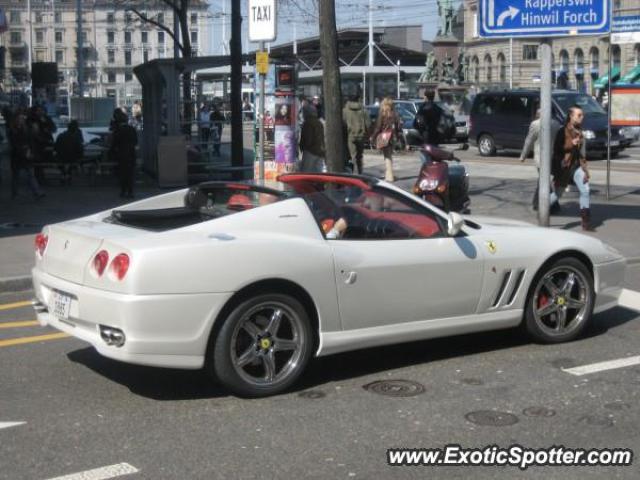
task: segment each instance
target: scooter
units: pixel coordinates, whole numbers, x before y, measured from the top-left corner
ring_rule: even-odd
[[[469,175],[465,166],[461,164],[459,159],[454,156],[453,152],[442,148],[427,144],[418,149],[423,162],[413,189],[413,193],[447,212],[452,211],[464,213],[469,213],[470,200],[468,195],[469,189]],[[468,143],[454,150],[468,150]]]

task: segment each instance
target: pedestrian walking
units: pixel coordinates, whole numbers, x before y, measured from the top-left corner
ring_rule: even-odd
[[[554,143],[552,167],[555,191],[552,195],[552,200],[561,196],[569,182],[573,181],[579,192],[579,203],[582,229],[586,231],[593,230],[591,223],[590,198],[590,175],[586,159],[586,144],[582,129],[582,123],[584,116],[583,110],[575,105],[569,108],[565,124],[558,133]]]
[[[300,170],[306,172],[323,172],[325,152],[324,135],[324,126],[318,117],[317,112],[312,105],[306,105],[304,112],[304,121],[301,132],[299,146],[302,153],[302,158]]]
[[[385,163],[385,180],[391,182],[395,181],[393,170],[393,161],[392,156],[395,143],[402,135],[402,123],[400,118],[394,108],[394,101],[390,98],[386,96],[381,103],[379,114],[377,118],[371,138],[371,143],[377,149],[381,151],[383,155]]]
[[[135,175],[136,157],[137,135],[136,130],[128,124],[128,118],[126,114],[119,109],[115,109],[111,125],[112,132],[110,150],[110,155],[118,164],[118,173],[120,184],[120,196],[123,197],[133,198],[133,187]]]
[[[218,104],[214,104],[211,111],[210,116],[210,121],[211,129],[213,140],[213,145],[214,155],[220,157],[221,140],[224,123],[225,119],[223,114],[220,109]]]
[[[356,167],[358,175],[363,173],[363,153],[365,141],[369,133],[371,125],[371,121],[368,113],[363,107],[360,95],[356,94],[351,97],[342,110],[343,122],[346,126],[347,134],[347,143],[350,160]]]
[[[446,140],[448,132],[444,131],[449,128],[445,125],[445,111],[439,105],[435,103],[435,91],[429,90],[425,92],[425,101],[420,108],[414,119],[414,128],[420,132],[424,142],[431,145],[437,146],[445,140]]]
[[[70,185],[71,181],[71,172],[74,166],[82,160],[84,153],[84,144],[83,135],[76,120],[71,120],[68,125],[67,130],[61,133],[56,140],[55,145],[55,150],[58,160],[61,164],[61,168],[63,177],[63,184]]]
[[[11,118],[9,126],[8,136],[10,151],[12,178],[11,186],[12,198],[18,197],[21,176],[24,174],[27,180],[27,184],[35,198],[39,199],[45,196],[35,176],[34,169],[34,155],[33,144],[30,137],[30,130],[27,121],[26,115],[22,112],[16,112]]]
[[[538,171],[538,177],[540,172],[540,157],[541,153],[540,140],[540,112],[539,108],[536,112],[534,120],[530,124],[529,128],[520,157],[520,161],[524,162],[533,149],[533,154],[534,162]],[[551,125],[551,145],[550,151],[553,151],[554,140],[555,136],[559,130],[560,126],[556,120],[552,118]],[[551,182],[552,201],[550,207],[550,213],[557,213],[560,209],[557,197],[553,192],[553,182]],[[539,184],[539,177],[538,180],[538,186],[536,187],[532,201],[532,206],[533,210],[538,210]]]
[[[200,141],[202,145],[203,150],[207,150],[209,141],[211,134],[211,113],[208,105],[203,104],[199,113],[198,123],[200,135]]]

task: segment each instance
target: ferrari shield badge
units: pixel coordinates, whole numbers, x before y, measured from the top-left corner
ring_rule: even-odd
[[[497,246],[495,242],[492,240],[488,241],[487,240],[486,245],[488,250],[491,254],[495,254],[497,250]]]

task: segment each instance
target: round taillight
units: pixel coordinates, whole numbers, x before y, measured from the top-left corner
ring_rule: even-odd
[[[101,276],[104,272],[108,264],[109,256],[107,250],[102,250],[95,255],[93,262],[93,266],[98,276]]]
[[[43,256],[45,250],[48,242],[48,237],[47,235],[42,233],[38,233],[35,238],[34,245],[35,243],[35,249],[37,253],[41,256]]]
[[[122,280],[125,276],[128,270],[130,264],[130,260],[128,254],[120,253],[115,257],[111,263],[111,271],[113,276],[118,280]]]

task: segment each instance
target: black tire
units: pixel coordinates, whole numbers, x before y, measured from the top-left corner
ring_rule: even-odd
[[[495,155],[496,151],[495,141],[491,134],[480,134],[477,144],[478,144],[478,150],[481,156],[485,156],[486,157]]]
[[[524,319],[522,325],[527,334],[536,342],[551,344],[569,342],[579,337],[590,322],[593,312],[595,297],[593,276],[583,262],[574,257],[565,257],[557,260],[543,267],[537,274],[531,284],[525,307]],[[549,278],[557,288],[559,294],[553,295],[546,283]],[[574,281],[568,289],[563,287],[568,285],[569,273],[574,274]],[[543,314],[549,308],[549,313]],[[559,285],[558,280],[564,281]]]
[[[241,301],[225,319],[213,342],[213,347],[209,353],[208,363],[209,371],[229,390],[238,396],[247,397],[263,397],[281,393],[291,386],[300,376],[307,364],[312,353],[314,340],[310,319],[303,305],[296,299],[290,296],[274,293],[264,293]],[[267,331],[274,317],[276,308],[282,312],[280,322],[272,334]],[[276,335],[286,329],[281,319],[286,319],[289,323],[288,332],[292,338],[281,338]],[[272,356],[271,368],[275,375],[272,381],[268,379],[266,356]],[[299,348],[281,351],[276,348],[279,344],[296,344],[299,339]],[[256,335],[252,335],[244,328],[248,323],[252,323],[251,331],[255,329]],[[271,318],[257,313],[273,311]],[[242,367],[243,357],[251,359]],[[254,311],[256,322],[250,321]],[[267,320],[264,326],[259,325],[262,320]],[[286,354],[292,351],[289,361]],[[277,365],[281,364],[280,372]],[[243,354],[237,354],[241,349]]]

